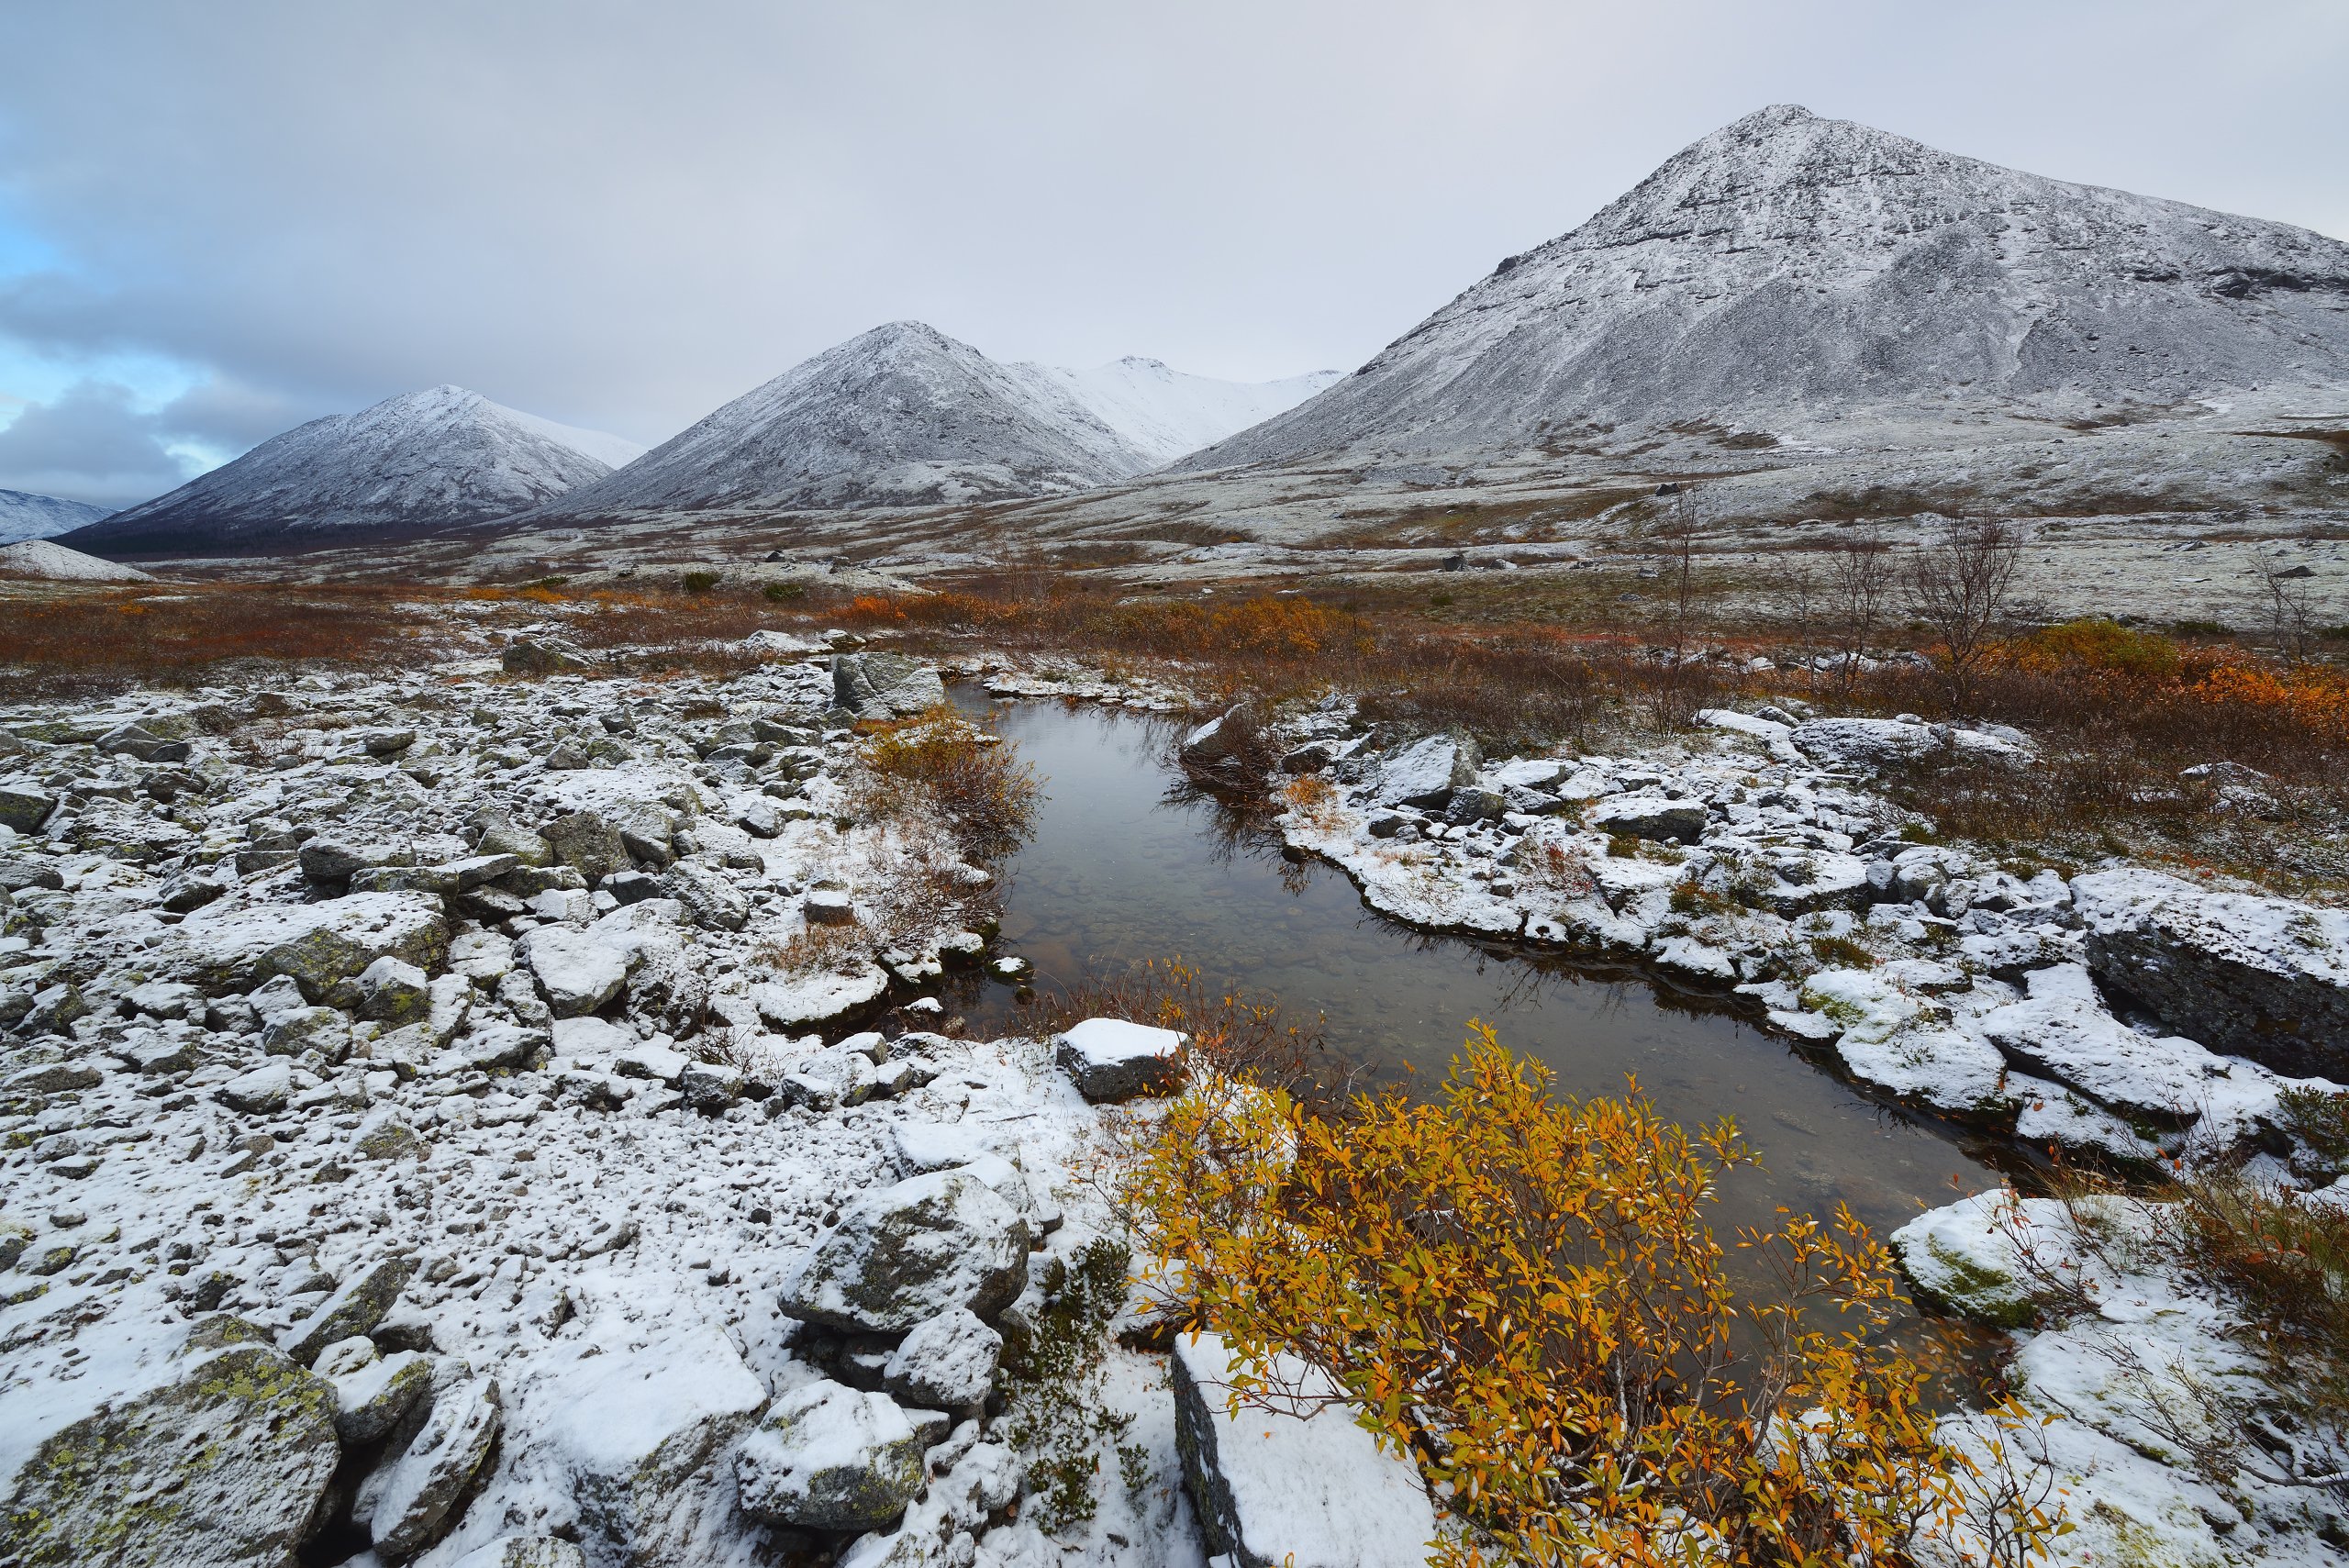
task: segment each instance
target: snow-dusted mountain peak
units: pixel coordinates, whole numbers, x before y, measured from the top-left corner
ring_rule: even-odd
[[[0,545],[56,537],[96,521],[108,515],[108,508],[61,497],[0,488]]]
[[[637,449],[618,437],[576,430],[505,407],[469,389],[445,384],[395,396],[353,414],[328,416],[280,435],[177,490],[73,531],[70,541],[78,548],[128,554],[249,549],[287,542],[314,544],[362,532],[406,531],[484,522],[525,509],[612,471],[606,455],[624,458]]]
[[[1349,377],[1303,406],[1185,461],[1184,469],[1366,454],[1525,453],[1568,442],[1594,426],[1661,429],[1703,424],[1779,429],[1859,411],[1983,407],[2066,417],[2099,404],[2170,405],[2240,388],[2349,383],[2349,245],[2302,229],[2005,169],[1869,127],[1778,104],[1702,137],[1572,232],[1510,259]]]

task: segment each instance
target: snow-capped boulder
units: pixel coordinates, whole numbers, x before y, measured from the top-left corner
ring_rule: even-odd
[[[2019,1329],[2031,1323],[2041,1294],[2026,1270],[2017,1241],[2027,1240],[2034,1257],[2041,1251],[2041,1237],[2050,1248],[2066,1231],[2058,1200],[2019,1198],[2006,1189],[1991,1189],[1922,1214],[1893,1231],[1888,1240],[1920,1296],[1995,1326]]]
[[[337,1403],[336,1428],[340,1440],[347,1445],[364,1446],[385,1436],[430,1392],[433,1380],[431,1361],[420,1352],[402,1350],[385,1357],[371,1340],[356,1337],[336,1342],[321,1353],[313,1370],[332,1384]]]
[[[745,1439],[736,1455],[735,1469],[742,1508],[755,1518],[812,1529],[852,1531],[883,1529],[902,1514],[926,1482],[923,1438],[901,1408],[889,1397],[824,1381],[798,1387],[778,1397],[757,1429]]]
[[[459,1507],[501,1429],[502,1408],[499,1387],[495,1378],[472,1378],[436,1392],[429,1415],[405,1451],[363,1485],[354,1516],[364,1509],[374,1551],[387,1562],[399,1562],[438,1541],[455,1522]]]
[[[351,1337],[369,1335],[389,1312],[406,1285],[414,1266],[408,1257],[395,1256],[383,1260],[358,1273],[288,1332],[282,1345],[288,1354],[304,1365],[312,1364],[328,1346]]]
[[[658,1340],[642,1350],[590,1356],[559,1377],[543,1436],[567,1473],[581,1520],[607,1547],[611,1560],[641,1562],[693,1561],[732,1508],[731,1489],[712,1473],[717,1456],[750,1429],[768,1402],[765,1389],[724,1335],[704,1328]]]
[[[209,905],[186,917],[165,944],[163,953],[209,996],[246,990],[278,974],[290,975],[314,1001],[338,981],[356,977],[380,958],[394,957],[429,972],[440,965],[449,944],[449,928],[439,898],[412,893],[363,893],[308,905],[225,906],[225,902]]]
[[[1238,766],[1246,750],[1258,732],[1259,721],[1254,708],[1244,700],[1191,729],[1178,745],[1178,759],[1187,769],[1208,773],[1227,773]]]
[[[20,776],[0,780],[0,826],[20,833],[32,833],[47,819],[58,804],[57,795],[32,779]]]
[[[332,1388],[266,1343],[247,1338],[193,1352],[167,1383],[107,1403],[46,1437],[8,1481],[0,1509],[0,1560],[27,1568],[72,1568],[99,1562],[171,1568],[183,1564],[231,1563],[291,1568],[339,1461]]]
[[[982,1404],[991,1388],[1003,1346],[1002,1336],[968,1310],[958,1306],[916,1325],[889,1358],[883,1370],[884,1385],[889,1393],[915,1407],[952,1411]]]
[[[1408,1459],[1382,1450],[1342,1404],[1307,1406],[1296,1412],[1244,1405],[1236,1416],[1227,1413],[1231,1369],[1226,1345],[1217,1335],[1177,1335],[1170,1361],[1176,1403],[1176,1438],[1186,1481],[1211,1551],[1245,1568],[1422,1568],[1437,1532],[1433,1510],[1419,1474]],[[1295,1358],[1282,1357],[1273,1372],[1275,1379],[1315,1396],[1331,1392],[1326,1378]]]
[[[1384,761],[1371,779],[1370,798],[1379,805],[1438,806],[1447,802],[1453,789],[1475,786],[1483,762],[1475,740],[1463,733],[1426,737]]]
[[[2143,1006],[2164,1023],[2216,1051],[2241,1055],[2282,1074],[2349,1080],[2349,912],[2249,895],[2210,891],[2157,872],[2128,869],[2084,873],[2070,884],[2075,908],[2087,926],[2086,958],[2099,983]]]
[[[1016,1210],[980,1179],[959,1169],[914,1176],[885,1188],[863,1192],[843,1207],[839,1224],[818,1244],[796,1279],[783,1291],[783,1309],[800,1318],[855,1331],[898,1334],[953,1307],[990,1318],[1016,1299],[1026,1282],[1030,1229]]]
[[[290,1062],[279,1058],[231,1078],[214,1091],[216,1098],[231,1108],[248,1115],[268,1115],[284,1108],[295,1086]]]
[[[1097,1103],[1119,1102],[1141,1095],[1169,1093],[1180,1080],[1185,1037],[1178,1031],[1108,1018],[1085,1018],[1053,1038],[1055,1062],[1087,1100]]]
[[[607,1004],[627,985],[629,969],[627,955],[594,934],[559,926],[543,926],[527,932],[517,945],[517,956],[530,972],[539,994],[556,1018],[568,1018],[594,1012]]]

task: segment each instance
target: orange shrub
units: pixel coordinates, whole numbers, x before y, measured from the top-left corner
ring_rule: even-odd
[[[1313,1118],[1285,1094],[1209,1078],[1176,1101],[1126,1184],[1142,1242],[1202,1326],[1226,1337],[1239,1362],[1231,1401],[1287,1409],[1316,1396],[1275,1376],[1277,1352],[1294,1353],[1328,1376],[1364,1426],[1417,1461],[1464,1529],[1430,1544],[1434,1562],[1465,1564],[1904,1563],[1920,1531],[1981,1516],[1974,1465],[1936,1440],[1925,1368],[1879,1336],[1898,1296],[1887,1251],[1843,1208],[1831,1224],[1790,1216],[1776,1231],[1741,1236],[1770,1260],[1778,1288],[1768,1299],[1740,1299],[1704,1215],[1720,1172],[1754,1160],[1728,1121],[1691,1137],[1636,1098],[1555,1102],[1543,1068],[1513,1059],[1480,1024],[1434,1103],[1361,1096],[1343,1121]],[[2030,1501],[1991,1497],[2007,1539],[2033,1552],[2062,1529]]]

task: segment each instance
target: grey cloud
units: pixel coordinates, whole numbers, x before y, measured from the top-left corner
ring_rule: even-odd
[[[26,406],[0,433],[0,488],[50,495],[117,507],[163,493],[183,483],[187,474],[182,463],[165,449],[163,431],[155,415],[138,411],[130,389],[113,384],[85,380],[50,401]]]
[[[857,6],[739,0],[507,0],[77,2],[11,7],[0,62],[0,202],[67,259],[67,271],[0,284],[0,334],[58,354],[131,350],[176,357],[262,401],[185,415],[249,439],[273,399],[286,424],[446,381],[564,421],[655,440],[807,355],[885,319],[921,317],[996,356],[1087,365],[1135,351],[1204,373],[1259,378],[1357,363],[1508,255],[1570,228],[1695,137],[1767,102],[1788,100],[2029,169],[2313,225],[2349,210],[2349,10],[2324,0],[2237,10],[2220,29],[2197,0],[1896,8],[1864,0],[1703,0],[1642,9],[1548,1],[1197,0],[1179,7],[919,0]]]

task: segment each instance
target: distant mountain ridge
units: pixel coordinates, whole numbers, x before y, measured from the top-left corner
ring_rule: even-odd
[[[1957,400],[2061,414],[2115,402],[2166,405],[2238,387],[2349,384],[2349,243],[2290,227],[2006,169],[1793,106],[1773,106],[1699,139],[1574,231],[1513,258],[1312,401],[1178,462],[1176,469],[1534,450],[1597,425],[1663,429],[1706,422],[1757,426]]]
[[[467,389],[444,385],[385,400],[356,414],[330,416],[288,430],[171,493],[73,530],[63,541],[78,549],[111,554],[181,553],[312,546],[351,538],[484,522],[520,511],[612,473],[611,459],[641,450],[616,436],[572,428],[506,407]]]
[[[0,545],[56,537],[108,517],[109,508],[55,496],[0,488]]]
[[[1181,374],[1152,360],[1129,359],[1090,373],[1000,362],[921,322],[896,321],[874,328],[813,357],[718,410],[608,478],[570,492],[532,513],[533,521],[730,509],[789,511],[984,502],[1074,492],[1131,478],[1179,454],[1306,395],[1314,377],[1251,385]]]

